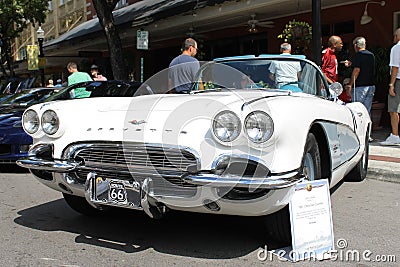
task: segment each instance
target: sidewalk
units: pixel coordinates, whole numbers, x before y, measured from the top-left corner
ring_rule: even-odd
[[[381,129],[372,131],[371,135],[374,140],[370,144],[369,157],[368,178],[373,179],[398,183],[400,183],[400,145],[390,146],[383,146],[378,143],[385,140],[389,136],[390,132],[390,128],[385,128]]]

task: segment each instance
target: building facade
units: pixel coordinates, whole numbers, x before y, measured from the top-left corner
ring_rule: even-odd
[[[312,25],[312,9],[310,0],[285,1],[271,0],[237,0],[233,1],[213,0],[185,0],[157,1],[121,0],[114,12],[114,16],[124,48],[124,55],[135,79],[147,78],[167,67],[171,59],[180,53],[180,44],[184,38],[190,36],[198,40],[200,48],[198,55],[200,60],[209,60],[216,57],[249,54],[279,53],[279,44],[284,40],[277,38],[289,20],[305,21]],[[112,73],[108,61],[108,46],[100,26],[91,0],[53,0],[48,2],[52,8],[43,27],[46,33],[44,49],[47,60],[46,75],[55,75],[62,70],[68,60],[77,60],[83,70],[88,71],[90,64],[95,63],[103,66],[107,76],[112,78]],[[330,35],[340,35],[344,42],[344,49],[339,57],[349,59],[354,53],[351,43],[356,36],[365,36],[369,48],[389,49],[392,44],[392,35],[395,28],[400,26],[400,5],[398,0],[387,0],[383,6],[380,1],[369,2],[364,0],[347,1],[339,0],[321,1],[321,18],[322,44],[324,48]],[[145,30],[149,32],[149,50],[136,49],[136,30]],[[361,20],[365,10],[372,19],[368,24],[362,24]],[[29,30],[25,39],[20,41],[20,46],[29,39]],[[310,58],[310,47],[303,52]],[[342,68],[343,75],[346,75],[346,70]]]

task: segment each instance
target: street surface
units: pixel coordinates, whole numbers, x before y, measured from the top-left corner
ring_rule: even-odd
[[[103,217],[91,218],[80,215],[69,208],[62,198],[61,194],[50,189],[41,184],[28,173],[4,173],[0,174],[0,230],[1,234],[0,251],[0,266],[173,266],[342,266],[400,266],[400,206],[400,184],[371,180],[360,183],[343,182],[332,194],[332,208],[335,239],[339,246],[336,260],[327,260],[320,262],[305,262],[297,263],[283,262],[269,253],[263,254],[265,246],[269,250],[278,249],[280,245],[267,237],[259,219],[172,212],[165,219],[157,221],[149,219],[143,212],[131,211],[121,211],[110,214],[107,218]],[[356,262],[358,254],[361,258]],[[385,263],[373,261],[377,259]]]

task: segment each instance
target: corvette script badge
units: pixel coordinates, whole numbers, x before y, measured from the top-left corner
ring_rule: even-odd
[[[138,125],[146,123],[146,121],[144,120],[136,121],[138,120],[133,120],[128,122],[134,125]]]

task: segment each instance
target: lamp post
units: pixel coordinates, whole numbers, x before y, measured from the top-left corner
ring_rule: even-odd
[[[39,67],[41,79],[41,82],[42,86],[45,86],[44,71],[44,66],[43,61],[44,55],[43,48],[44,34],[44,30],[43,30],[40,25],[37,31],[37,35],[39,46]]]

